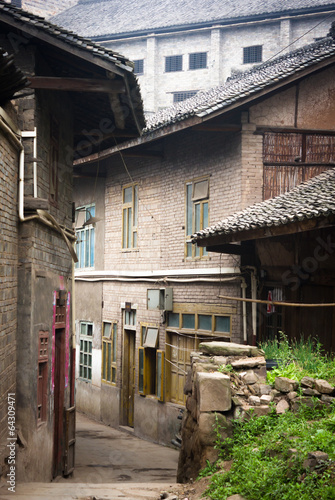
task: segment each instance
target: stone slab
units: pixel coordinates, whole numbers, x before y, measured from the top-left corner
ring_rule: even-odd
[[[202,372],[197,372],[197,399],[199,412],[229,411],[232,405],[231,394],[230,377],[219,372],[210,373]]]
[[[213,342],[203,342],[199,344],[199,350],[204,353],[212,355],[221,356],[239,356],[258,357],[264,355],[264,351],[255,346],[246,345],[227,342],[211,341]]]

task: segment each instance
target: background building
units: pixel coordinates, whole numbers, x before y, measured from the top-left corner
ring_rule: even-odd
[[[239,0],[234,2],[217,0],[209,3],[202,0],[189,0],[177,3],[171,0],[157,1],[145,0],[80,0],[77,4],[56,16],[53,20],[58,24],[90,38],[125,55],[134,62],[135,72],[138,76],[146,112],[153,112],[189,97],[201,90],[206,90],[221,84],[230,76],[276,56],[310,43],[326,35],[335,16],[335,3],[331,0],[271,0],[267,2]]]

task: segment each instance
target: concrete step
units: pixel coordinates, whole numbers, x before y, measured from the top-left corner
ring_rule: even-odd
[[[165,491],[170,492],[176,491],[177,485],[172,483],[131,483],[122,482],[118,483],[101,484],[83,483],[24,483],[16,485],[15,493],[8,491],[7,486],[2,484],[0,488],[0,499],[5,500],[21,499],[28,500],[68,500],[72,499],[79,500],[158,500],[160,497],[160,493]]]

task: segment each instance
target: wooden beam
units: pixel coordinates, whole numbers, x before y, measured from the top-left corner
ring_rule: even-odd
[[[131,151],[123,151],[122,154],[122,156],[132,158],[138,158],[136,157],[145,158],[161,158],[163,157],[163,153],[154,151],[137,151],[139,152],[134,151],[130,152]]]
[[[308,129],[292,127],[281,127],[257,126],[255,134],[263,134],[268,132],[271,133],[297,133],[310,134],[331,135],[335,135],[335,130],[327,129]]]
[[[211,251],[221,253],[219,247],[225,244],[230,243],[273,237],[298,233],[305,231],[308,231],[335,226],[335,216],[330,215],[329,217],[321,217],[313,219],[309,219],[288,224],[284,224],[279,226],[275,226],[239,231],[234,233],[212,236],[200,239],[196,242],[199,247],[211,247]]]
[[[237,124],[216,124],[214,123],[212,124],[208,122],[204,122],[203,124],[197,125],[192,128],[192,130],[197,131],[219,132],[237,132],[241,130],[241,125]]]
[[[115,94],[125,93],[126,89],[124,84],[125,83],[119,80],[105,80],[99,79],[77,78],[49,77],[39,76],[28,76],[28,80],[30,84],[30,88],[39,89],[44,89],[64,91],[83,92],[108,93],[117,93]]]
[[[222,244],[224,245],[212,246],[208,246],[206,247],[207,251],[212,252],[217,252],[226,254],[239,255],[245,254],[248,253],[246,249],[241,246],[243,245],[233,244]]]

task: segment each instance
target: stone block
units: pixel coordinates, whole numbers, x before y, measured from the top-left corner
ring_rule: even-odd
[[[335,402],[335,397],[330,396],[325,394],[322,394],[321,398],[321,402],[322,401],[329,404],[333,402],[334,400]]]
[[[278,414],[282,414],[286,412],[290,408],[289,403],[284,399],[282,399],[277,403],[276,408],[276,413]]]
[[[315,384],[315,379],[307,376],[304,376],[301,381],[301,385],[305,387],[313,388]]]
[[[272,386],[267,384],[259,384],[259,392],[261,396],[264,395],[270,395],[272,390]]]
[[[197,399],[199,412],[229,411],[232,405],[231,396],[230,377],[218,372],[211,373],[197,372]]]
[[[240,375],[242,379],[244,384],[249,385],[255,384],[258,380],[258,379],[253,371],[254,370],[250,370]]]
[[[184,389],[184,394],[187,395],[192,393],[192,372],[190,369],[187,374]]]
[[[321,396],[321,393],[315,389],[310,388],[308,387],[309,388],[304,388],[303,387],[302,392],[304,396],[309,396],[313,397],[314,396],[316,397]]]
[[[334,387],[325,380],[320,379],[316,379],[315,382],[315,389],[321,393],[322,394],[332,394],[334,391]]]
[[[298,393],[294,391],[292,391],[287,394],[287,395],[289,399],[289,400],[293,400],[294,399],[298,396]]]
[[[265,394],[260,397],[260,404],[268,404],[273,401],[273,397],[271,395],[267,395]]]
[[[212,413],[201,413],[199,417],[198,423],[198,427],[199,441],[202,446],[214,446],[217,439],[217,432],[219,432],[222,440],[223,440],[232,435],[232,425],[231,421],[227,420],[222,414]]]
[[[227,357],[223,356],[214,356],[213,359],[214,364],[220,365],[227,365],[228,359],[227,361]]]
[[[233,343],[225,342],[213,341],[211,342],[203,342],[199,344],[199,350],[204,353],[212,355],[225,356],[243,356],[256,357],[264,355],[264,351],[254,346],[245,345]]]
[[[275,388],[279,391],[284,393],[288,393],[292,391],[295,391],[299,386],[298,382],[288,378],[284,377],[276,377],[275,382]]]
[[[237,370],[242,369],[255,368],[261,366],[265,366],[266,362],[264,356],[259,356],[261,357],[251,357],[253,358],[248,357],[240,359],[236,361],[231,362],[232,367]]]
[[[260,398],[257,396],[250,396],[248,399],[248,403],[252,406],[259,406],[260,404]]]

